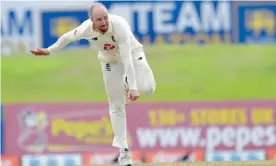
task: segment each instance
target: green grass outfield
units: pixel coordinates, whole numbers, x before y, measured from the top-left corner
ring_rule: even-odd
[[[220,45],[206,46],[187,46],[157,45],[159,46],[145,47],[147,58],[156,78],[157,86],[155,95],[151,96],[142,96],[139,100],[140,102],[163,101],[191,101],[233,100],[247,100],[270,99],[276,99],[276,48],[274,45],[268,46],[224,46]],[[92,49],[86,49],[84,50],[68,50],[59,52],[47,57],[39,57],[29,56],[25,53],[19,53],[12,56],[2,56],[2,103],[34,102],[106,102],[106,96],[103,84],[102,75],[99,63],[97,59],[97,52]]]

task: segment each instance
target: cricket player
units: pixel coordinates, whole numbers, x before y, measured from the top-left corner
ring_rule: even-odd
[[[93,43],[99,49],[98,58],[101,63],[106,92],[108,97],[110,117],[114,134],[114,138],[112,146],[119,148],[120,153],[119,164],[123,166],[128,166],[132,165],[132,161],[130,151],[127,144],[126,123],[126,113],[125,109],[126,105],[125,94],[127,94],[128,100],[133,101],[137,100],[139,97],[139,92],[147,94],[153,94],[155,90],[156,85],[153,73],[147,62],[143,49],[143,45],[138,42],[134,36],[129,25],[123,17],[109,14],[105,6],[100,3],[94,3],[90,9],[90,18],[85,21],[76,28],[64,34],[51,46],[47,48],[40,48],[30,51],[36,55],[49,55],[62,48],[70,43],[81,39],[85,39]]]

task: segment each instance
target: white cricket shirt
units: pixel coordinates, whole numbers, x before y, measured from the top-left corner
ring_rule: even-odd
[[[107,63],[122,62],[124,65],[125,72],[128,78],[129,89],[137,89],[135,77],[135,72],[132,59],[132,52],[143,51],[143,45],[139,43],[133,34],[129,25],[124,18],[114,15],[109,15],[109,26],[107,32],[103,34],[93,29],[93,22],[89,19],[85,21],[80,25],[76,28],[66,33],[59,38],[52,46],[48,47],[49,52],[51,53],[67,45],[71,42],[73,42],[81,39],[85,39],[93,43],[99,50],[98,59],[103,62]]]

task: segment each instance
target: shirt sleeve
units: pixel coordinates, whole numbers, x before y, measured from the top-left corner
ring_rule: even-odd
[[[124,65],[124,69],[128,79],[129,89],[136,90],[137,90],[137,86],[136,81],[135,71],[132,58],[131,50],[130,39],[131,31],[126,21],[121,21],[117,23],[114,30],[115,30],[115,35],[117,39],[116,39],[118,43],[120,55],[122,61]]]
[[[50,53],[50,54],[58,50],[59,50],[67,45],[72,42],[74,42],[83,38],[84,25],[87,23],[85,22],[83,23],[76,28],[70,31],[69,31],[61,36],[55,43],[47,48]]]

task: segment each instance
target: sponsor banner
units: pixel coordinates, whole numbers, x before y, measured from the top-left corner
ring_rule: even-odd
[[[146,164],[147,163],[163,163],[182,162],[191,162],[200,161],[204,161],[204,151],[202,150],[195,150],[191,152],[190,151],[180,150],[161,150],[159,151],[147,152],[146,151],[144,155]]]
[[[204,149],[209,152],[224,150],[238,151],[267,149],[276,146],[276,134],[275,130],[276,110],[276,101],[246,101],[244,102],[206,102],[176,103],[162,103],[130,104],[127,108],[128,133],[127,137],[130,148],[144,152],[158,150],[166,148],[168,150],[179,150],[179,148],[185,148],[185,150]],[[8,138],[5,143],[5,153],[9,155],[14,154],[44,152],[50,153],[67,152],[110,152],[115,150],[111,146],[113,138],[113,132],[108,111],[108,105],[102,104],[21,104],[10,105],[5,105],[6,115],[6,131],[5,138]]]
[[[20,166],[20,159],[19,157],[11,156],[1,156],[1,166]]]
[[[141,2],[127,1],[99,1],[106,5],[110,13],[122,16],[128,21],[136,37],[144,44],[152,43],[157,44],[214,44],[221,43],[225,44],[234,43],[262,43],[264,44],[276,42],[276,1],[267,2],[261,1],[248,2],[216,1],[164,1],[160,2],[154,1],[145,1]],[[54,43],[62,34],[74,28],[87,18],[89,7],[93,1],[64,2],[58,1],[48,2],[24,1],[5,1],[1,3],[4,7],[1,11],[1,55],[8,55],[17,52],[25,51],[29,52],[30,49],[38,47],[47,47]],[[67,48],[79,46],[88,48],[89,42],[85,40],[81,40],[70,44]]]
[[[30,49],[40,47],[39,32],[39,27],[40,29],[39,21],[37,13],[37,8],[35,8],[30,5],[26,5],[22,6],[17,4],[17,2],[9,3],[11,2],[3,2],[2,6],[6,6],[1,9],[1,55],[8,55],[15,52],[29,51]]]
[[[231,12],[231,2],[227,1],[157,1],[152,2],[148,1],[140,2],[132,1],[99,1],[106,5],[109,11],[109,13],[119,15],[125,18],[131,26],[135,36],[140,39],[141,42],[145,44],[150,43],[156,43],[164,44],[162,43],[179,44],[207,44],[228,43],[232,43],[231,35],[232,31]]]
[[[206,153],[206,160],[207,162],[218,161],[253,161],[266,160],[266,152],[264,151],[245,151],[241,152],[229,151],[218,151],[220,152]]]
[[[21,162],[22,162],[21,166],[72,166],[81,165],[82,163],[81,155],[75,154],[67,154],[69,155],[64,154],[62,155],[26,155],[21,157]]]
[[[276,148],[272,149],[269,149],[267,152],[267,159],[270,160],[276,160]]]
[[[4,146],[3,148],[4,144],[4,125],[3,127],[4,123],[4,119],[3,115],[4,109],[3,111],[3,106],[4,105],[0,104],[0,114],[1,118],[0,131],[1,136],[0,137],[1,141],[0,142],[0,146],[1,156],[4,152]]]
[[[64,32],[73,28],[83,20],[88,18],[88,14],[89,7],[94,0],[88,1],[81,0],[73,2],[73,1],[68,2],[64,3],[64,1],[56,0],[58,1],[17,1],[11,0],[1,2],[2,7],[1,10],[1,55],[9,55],[18,52],[26,51],[27,52],[34,48],[43,47],[47,47],[52,44],[55,39],[60,36]],[[88,43],[86,41],[82,41],[74,43],[77,44],[85,45]]]
[[[48,153],[71,152],[99,152],[114,151],[114,149],[111,145],[113,138],[113,133],[106,105],[96,105],[86,104],[74,105],[69,104],[53,105],[41,105],[7,105],[6,118],[7,125],[6,126],[6,133],[5,138],[8,138],[5,148],[7,154],[34,153]],[[15,118],[17,124],[12,124]],[[13,114],[10,110],[16,111]]]
[[[104,153],[87,153],[83,155],[83,160],[84,164],[90,165],[93,164],[113,164],[117,163],[119,155],[120,155],[119,152],[108,152]],[[133,151],[131,152],[132,158],[133,163],[141,163],[142,158],[142,154],[138,151]]]
[[[0,128],[1,132],[1,139],[0,137],[1,141],[0,143],[1,143],[0,147],[1,155],[4,154],[4,146],[3,148],[4,144],[4,133],[3,128],[4,130],[3,124],[4,126],[4,122],[1,118],[1,125],[0,123],[1,127],[1,130]]]
[[[247,2],[237,1],[233,3],[233,10],[234,18],[233,22],[236,23],[234,27],[233,32],[235,42],[250,44],[272,44],[276,43],[276,1],[257,1],[251,2],[253,1]]]
[[[208,151],[227,150],[237,151],[250,150],[258,150],[264,148],[274,147],[276,143],[275,121],[276,117],[276,101],[264,101],[262,102],[227,102],[193,103],[163,104],[146,104],[136,108],[137,111],[128,115],[129,119],[139,119],[139,123],[130,123],[129,126],[131,135],[135,136],[134,145],[147,150],[163,148],[174,149],[182,147],[183,148],[204,148]],[[131,109],[135,110],[135,106]]]

